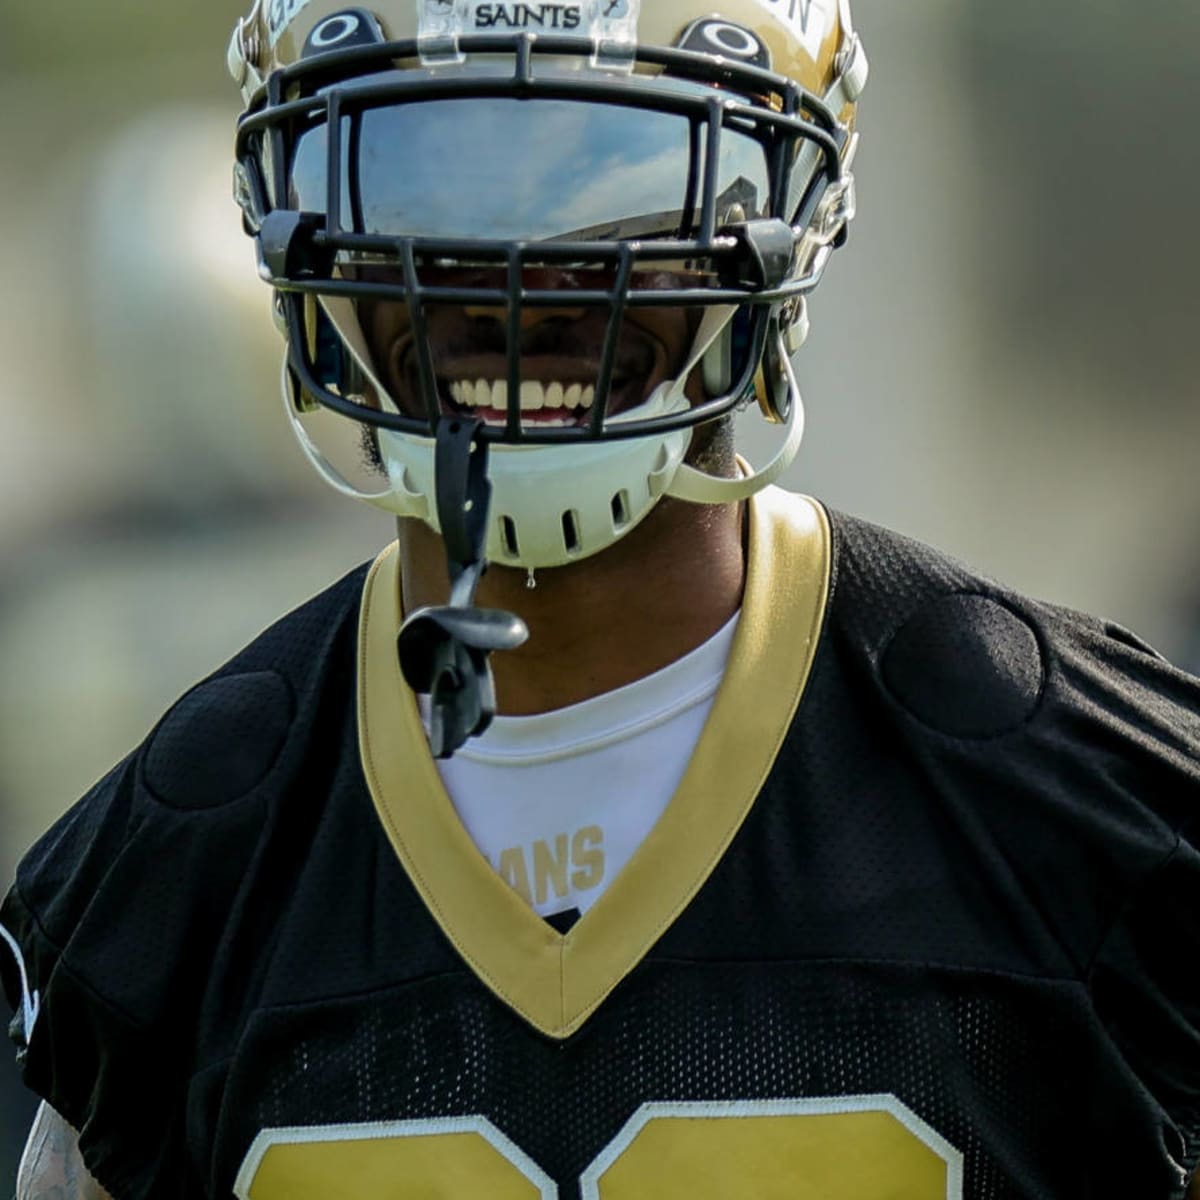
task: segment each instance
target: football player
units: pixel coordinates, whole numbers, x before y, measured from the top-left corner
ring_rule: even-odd
[[[843,0],[574,0],[524,4],[483,0],[257,0],[232,39],[228,63],[247,100],[237,137],[235,191],[287,344],[282,386],[288,420],[315,468],[337,489],[397,514],[397,543],[272,628],[177,702],[148,738],[30,851],[0,912],[0,965],[26,1082],[45,1099],[30,1140],[18,1194],[224,1200],[463,1197],[857,1200],[1179,1200],[1200,1157],[1199,685],[1123,629],[1017,595],[932,550],[771,486],[798,447],[804,418],[791,362],[807,331],[806,302],[854,215],[855,116],[868,68]],[[733,453],[731,414],[747,404],[780,427],[777,455],[758,469]]]

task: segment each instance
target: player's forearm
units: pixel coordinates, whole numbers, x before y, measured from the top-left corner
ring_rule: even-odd
[[[18,1171],[15,1200],[112,1200],[111,1196],[94,1180],[84,1164],[79,1150],[77,1134],[65,1120],[47,1104],[43,1103],[37,1112]]]

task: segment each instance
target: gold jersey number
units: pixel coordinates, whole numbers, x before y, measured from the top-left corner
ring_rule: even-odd
[[[962,1200],[962,1154],[892,1095],[818,1099],[644,1104],[579,1178],[582,1200],[919,1200]],[[245,1200],[558,1200],[557,1186],[537,1164],[484,1117],[461,1117],[371,1124],[271,1129],[259,1133],[240,1170],[234,1191]]]

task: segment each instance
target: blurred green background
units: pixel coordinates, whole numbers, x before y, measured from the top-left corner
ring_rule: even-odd
[[[812,307],[814,336],[797,363],[808,401],[809,435],[788,482],[830,502],[944,546],[1022,589],[1133,625],[1178,661],[1197,662],[1197,435],[1198,146],[1200,9],[1189,0],[855,0],[874,71],[861,111],[860,217]],[[388,519],[326,492],[304,464],[278,411],[278,343],[229,192],[231,136],[239,99],[224,70],[224,51],[240,2],[168,5],[142,0],[33,5],[0,0],[0,234],[5,260],[0,340],[0,879],[36,835],[147,730],[169,701],[273,619],[389,540]],[[7,1194],[32,1107],[0,1051],[0,1194]],[[751,457],[768,449],[759,429],[746,428]]]

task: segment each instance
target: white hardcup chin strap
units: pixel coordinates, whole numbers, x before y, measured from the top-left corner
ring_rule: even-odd
[[[338,468],[331,463],[310,435],[299,417],[305,407],[301,402],[298,381],[289,367],[290,341],[284,328],[285,347],[281,369],[281,393],[288,422],[305,456],[324,481],[342,495],[371,504],[398,515],[410,515],[428,521],[434,510],[431,491],[428,498],[419,496],[424,505],[409,503],[402,512],[395,507],[392,488],[381,479],[379,492],[368,492],[348,481]],[[340,297],[321,297],[320,302],[358,367],[382,401],[390,399],[387,390],[377,378],[366,343],[354,314],[353,301]],[[399,411],[391,404],[391,412]]]
[[[490,446],[488,475],[492,488],[486,547],[487,559],[498,564],[535,569],[559,566],[594,555],[619,540],[644,518],[670,486],[690,443],[691,429],[683,428],[663,434],[582,444],[528,446],[497,444]],[[399,514],[418,516],[437,530],[437,512],[425,498],[435,496],[433,439],[379,430],[377,437],[392,487],[386,507]],[[684,391],[689,375],[736,311],[732,305],[706,308],[697,329],[688,358],[674,380],[665,381],[639,407],[611,418],[610,425],[685,412],[691,406]]]
[[[796,457],[803,438],[805,423],[803,402],[782,334],[778,334],[778,350],[790,397],[784,440],[774,457],[761,469],[736,479],[712,476],[686,464],[681,464],[665,492],[675,498],[701,504],[716,504],[742,501],[775,482]]]
[[[492,489],[485,550],[489,562],[530,569],[554,567],[579,560],[607,548],[640,522],[666,490],[688,447],[690,430],[682,429],[647,437],[558,445],[490,445],[487,474]],[[379,504],[400,515],[418,515],[438,531],[437,511],[424,498],[436,495],[434,440],[380,429],[376,437],[391,480],[390,503]],[[637,417],[664,415],[672,411],[669,385],[664,383],[636,412]]]

